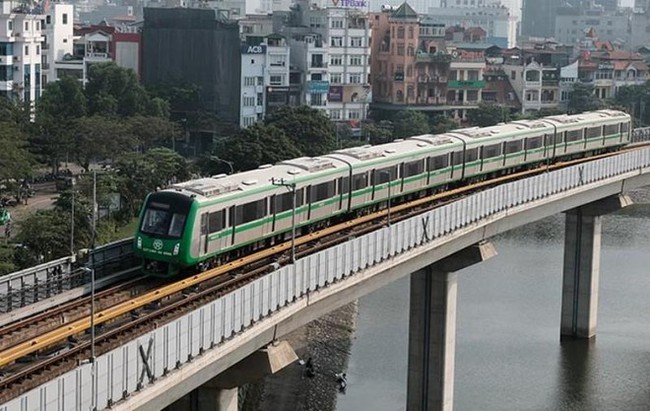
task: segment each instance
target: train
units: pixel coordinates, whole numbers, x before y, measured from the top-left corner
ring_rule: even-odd
[[[520,120],[482,128],[476,127],[457,129],[443,134],[415,136],[380,145],[341,149],[319,157],[301,157],[230,175],[225,174],[183,182],[149,194],[144,201],[134,241],[134,253],[142,259],[144,272],[156,276],[167,277],[191,270],[205,270],[221,263],[226,259],[289,239],[294,228],[305,231],[385,207],[389,203],[422,196],[491,177],[568,159],[593,155],[622,148],[631,141],[631,117],[624,112],[613,110],[600,110],[574,115],[549,116],[535,120]]]

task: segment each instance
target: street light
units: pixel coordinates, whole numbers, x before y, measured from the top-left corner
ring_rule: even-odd
[[[296,227],[296,197],[297,199],[296,190],[296,182],[287,182],[284,178],[276,179],[275,177],[271,177],[271,183],[275,186],[282,186],[287,188],[292,194],[292,227],[291,250],[291,260],[294,265],[295,263],[295,249]]]
[[[71,187],[71,223],[70,246],[70,251],[71,255],[74,255],[74,244],[75,212],[75,188],[76,180],[73,176],[70,181]]]
[[[224,163],[228,165],[230,169],[230,173],[228,174],[232,174],[234,173],[233,162],[219,158],[219,157],[214,155],[210,155],[210,157],[209,157],[211,160]]]

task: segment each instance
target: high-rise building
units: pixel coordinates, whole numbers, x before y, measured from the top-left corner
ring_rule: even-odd
[[[558,9],[563,3],[561,0],[523,0],[523,8],[521,28],[521,34],[525,37],[542,37],[549,38],[555,36],[555,20]]]
[[[44,87],[49,82],[58,80],[57,69],[55,63],[57,61],[62,61],[67,54],[69,56],[73,54],[73,45],[74,37],[73,28],[74,6],[69,4],[54,3],[56,4],[50,4],[49,9],[45,11],[45,18],[43,22],[42,65],[42,82]]]

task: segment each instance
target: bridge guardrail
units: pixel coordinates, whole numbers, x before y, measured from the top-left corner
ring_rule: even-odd
[[[643,127],[641,128],[635,128],[632,133],[631,143],[633,144],[637,143],[646,142],[650,141],[650,127]]]
[[[303,304],[309,293],[329,286],[381,262],[426,245],[428,250],[445,242],[448,236],[456,230],[474,225],[479,228],[491,221],[505,217],[519,206],[559,195],[598,181],[619,182],[618,176],[650,173],[650,148],[542,174],[488,189],[435,209],[298,260],[295,265],[286,266],[225,295],[179,318],[98,357],[94,364],[85,364],[4,404],[7,411],[27,409],[58,409],[59,404],[65,404],[65,409],[103,409],[113,406],[155,381],[163,381],[168,373],[214,349],[225,351],[223,343],[283,309],[298,303]],[[63,384],[70,389],[61,390]]]
[[[88,271],[83,269],[78,263],[75,256],[68,256],[19,271],[0,277],[0,314],[7,313],[83,285],[91,281]],[[132,238],[117,241],[97,248],[89,253],[85,267],[92,268],[93,260],[97,279],[104,277],[118,271],[134,267],[137,263],[133,257],[131,248]]]

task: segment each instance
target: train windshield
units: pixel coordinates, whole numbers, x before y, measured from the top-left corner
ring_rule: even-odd
[[[177,210],[169,204],[159,202],[149,201],[144,213],[142,223],[140,228],[142,233],[170,238],[181,238],[187,217],[187,212],[181,212],[181,210]]]

